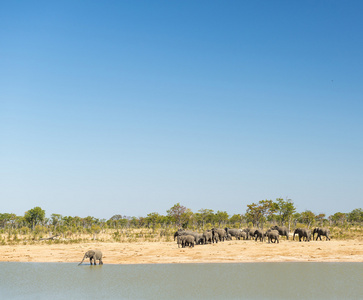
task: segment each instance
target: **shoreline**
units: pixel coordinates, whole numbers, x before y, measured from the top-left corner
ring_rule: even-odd
[[[271,244],[252,241],[234,240],[207,245],[198,245],[193,248],[178,248],[176,242],[136,242],[132,243],[102,242],[97,241],[77,244],[48,243],[42,242],[26,245],[19,244],[15,245],[1,245],[0,261],[5,262],[60,262],[79,263],[82,259],[85,252],[91,249],[98,249],[102,251],[104,264],[159,264],[182,263],[233,263],[276,262],[363,262],[363,240],[342,240],[320,241],[303,242],[280,240],[279,244]],[[88,258],[83,264],[89,264]]]

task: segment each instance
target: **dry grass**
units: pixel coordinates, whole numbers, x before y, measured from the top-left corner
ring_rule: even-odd
[[[168,229],[162,229],[142,228],[140,229],[107,229],[95,234],[96,233],[77,233],[67,232],[51,240],[46,239],[52,236],[52,234],[42,232],[34,233],[25,233],[14,231],[0,234],[0,245],[32,244],[36,243],[59,244],[71,244],[92,242],[93,241],[109,243],[133,243],[156,242],[173,242],[173,235],[176,229],[172,228]],[[363,228],[359,226],[351,227],[330,227],[331,237],[334,240],[363,240]]]

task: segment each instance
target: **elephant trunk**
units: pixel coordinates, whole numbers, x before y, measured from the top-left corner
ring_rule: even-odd
[[[79,264],[80,266],[82,264],[86,257],[86,254],[85,254],[82,260]]]

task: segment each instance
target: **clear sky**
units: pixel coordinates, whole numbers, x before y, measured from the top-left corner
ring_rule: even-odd
[[[0,211],[22,215],[27,210],[40,205],[49,217],[52,213],[84,217],[109,218],[114,215],[145,216],[153,211],[163,214],[177,202],[197,212],[201,208],[226,211],[230,214],[245,213],[247,204],[261,200],[287,197],[293,200],[299,212],[309,209],[316,213],[348,212],[363,205],[363,1],[50,1],[0,1]]]

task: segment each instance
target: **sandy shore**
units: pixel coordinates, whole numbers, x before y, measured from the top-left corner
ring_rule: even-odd
[[[0,261],[15,262],[61,262],[76,263],[80,262],[85,252],[90,249],[101,249],[104,255],[103,260],[105,264],[128,264],[181,263],[230,263],[253,262],[307,262],[311,261],[320,262],[363,262],[363,240],[339,240],[303,242],[281,240],[279,244],[271,244],[252,241],[240,241],[234,240],[210,245],[199,245],[192,248],[179,248],[175,242],[153,242],[131,243],[112,243],[100,242],[76,244],[49,244],[42,242],[31,245],[1,245]],[[88,259],[84,263],[89,263]]]

